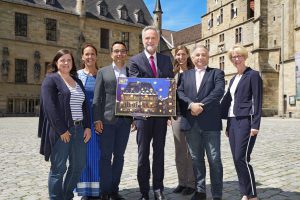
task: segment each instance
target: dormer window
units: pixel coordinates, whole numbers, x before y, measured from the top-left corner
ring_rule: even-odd
[[[144,15],[143,11],[139,9],[139,10],[136,11],[135,14],[137,22],[138,23],[144,23]]]
[[[46,4],[53,5],[54,5],[56,0],[46,0]]]
[[[125,5],[122,5],[118,7],[120,19],[127,20],[128,18],[128,11]]]
[[[106,16],[108,13],[108,6],[105,1],[106,0],[99,1],[99,5],[98,3],[99,9],[99,14],[102,16]]]

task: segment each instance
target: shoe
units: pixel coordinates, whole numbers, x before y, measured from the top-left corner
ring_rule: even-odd
[[[116,193],[112,193],[110,196],[110,200],[125,200],[125,198],[121,196],[117,191]]]
[[[223,200],[220,198],[213,198],[213,200]]]
[[[140,200],[149,200],[149,195],[144,195],[144,193],[141,198],[138,199]]]
[[[192,198],[190,199],[193,200],[206,200],[206,193],[195,192]]]
[[[160,191],[156,192],[155,190],[154,195],[154,199],[157,200],[166,200],[166,199],[163,193]]]
[[[178,185],[173,191],[173,193],[180,193],[187,187],[181,186],[183,185]]]
[[[105,194],[101,196],[100,200],[110,200],[110,196],[107,194]]]
[[[190,195],[195,192],[195,189],[194,189],[190,187],[187,187],[182,191],[182,195]]]

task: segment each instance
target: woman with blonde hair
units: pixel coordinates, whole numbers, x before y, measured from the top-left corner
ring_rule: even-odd
[[[260,126],[262,106],[262,99],[263,93],[262,80],[258,72],[247,66],[246,66],[245,62],[248,56],[248,51],[242,45],[236,45],[230,49],[228,53],[229,58],[237,70],[236,74],[230,81],[229,87],[224,97],[221,102],[222,113],[222,117],[227,120],[226,135],[229,139],[233,159],[238,177],[240,190],[242,194],[242,200],[257,200],[256,186],[253,168],[250,164],[250,156],[252,152]]]

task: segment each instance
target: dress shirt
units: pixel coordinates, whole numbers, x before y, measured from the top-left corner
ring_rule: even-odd
[[[199,68],[195,67],[195,74],[196,80],[196,84],[197,94],[198,92],[202,82],[202,80],[204,76],[207,66],[202,67],[204,68]],[[191,108],[192,103],[190,103],[188,107],[188,109],[192,109]]]
[[[242,74],[240,75],[241,74],[237,74],[235,77],[235,78],[230,88],[230,92],[232,99],[231,104],[228,111],[228,117],[235,117],[234,113],[233,112],[234,105],[235,101],[234,103],[235,92],[237,88],[239,82],[242,76]]]
[[[125,65],[121,67],[123,68],[119,69],[120,68],[116,66],[114,62],[112,63],[114,64],[112,64],[114,72],[116,79],[118,79],[118,77],[127,77],[126,72],[126,66]]]
[[[152,55],[150,55],[145,49],[144,51],[146,56],[149,62],[150,66],[151,66],[150,56],[153,56],[154,59],[153,60],[155,64],[156,70],[157,74],[158,73],[157,64],[157,56],[156,52]]]
[[[205,71],[207,67],[208,66],[204,66],[206,67],[200,68],[195,67],[195,73],[196,81],[196,85],[197,93],[198,93],[203,77],[205,73]]]

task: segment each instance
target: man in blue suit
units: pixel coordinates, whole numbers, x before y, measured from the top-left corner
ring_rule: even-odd
[[[193,50],[191,57],[196,68],[183,72],[181,79],[181,83],[178,89],[178,99],[188,105],[188,109],[182,114],[186,116],[190,130],[186,134],[187,142],[191,154],[196,182],[196,191],[191,200],[199,200],[206,199],[206,189],[205,180],[206,174],[204,157],[206,153],[209,162],[210,170],[211,189],[213,200],[219,200],[222,198],[223,178],[223,169],[221,160],[220,145],[220,130],[222,129],[222,125],[220,109],[220,101],[224,93],[225,82],[224,77],[224,72],[218,69],[208,67],[209,53],[205,46],[199,46]]]
[[[163,192],[164,187],[163,183],[164,173],[164,150],[167,127],[167,117],[146,117],[142,118],[137,118],[135,122],[137,130],[138,158],[138,170],[137,174],[140,190],[142,194],[141,200],[148,200],[150,187],[149,181],[150,177],[150,164],[149,157],[151,140],[152,140],[153,152],[153,162],[152,167],[153,187],[155,200],[161,200],[165,199]],[[143,43],[145,50],[142,52],[130,58],[128,65],[129,67],[129,76],[133,77],[150,78],[174,78],[172,63],[169,57],[156,52],[159,41],[159,31],[153,26],[148,26],[143,29],[142,34]]]

